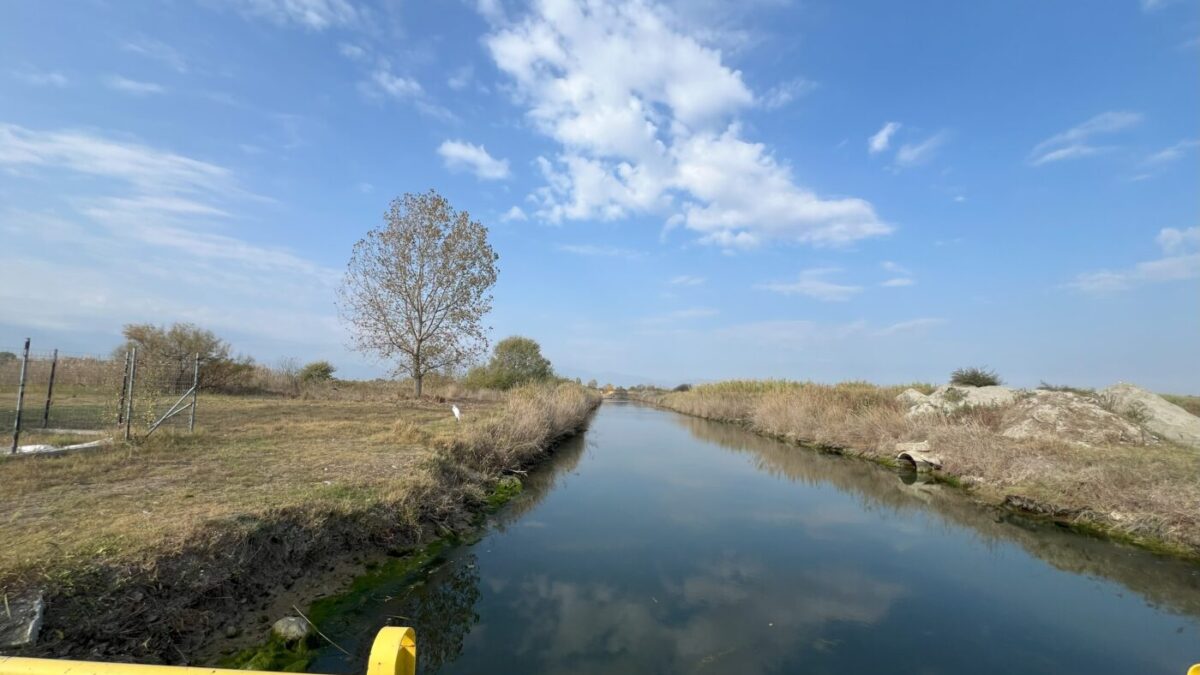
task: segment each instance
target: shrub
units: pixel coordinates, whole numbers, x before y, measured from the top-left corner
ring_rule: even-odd
[[[677,392],[686,392],[692,390],[692,385],[687,383],[683,383],[673,388],[672,391]]]
[[[1082,388],[1065,385],[1055,385],[1042,381],[1036,389],[1047,391],[1071,393],[1083,396],[1093,396],[1097,393],[1094,389],[1086,388]]]
[[[995,372],[984,367],[982,368],[973,367],[969,368],[961,368],[956,370],[951,374],[950,383],[955,385],[979,387],[1000,385],[1003,382]]]
[[[541,354],[540,345],[534,340],[514,335],[501,341],[495,347],[490,361],[485,366],[477,366],[468,371],[465,382],[468,386],[479,388],[500,389],[505,390],[529,383],[553,380],[555,376],[550,362]]]
[[[299,372],[299,379],[303,382],[307,383],[314,382],[323,382],[332,380],[336,368],[329,361],[320,360],[306,364]]]

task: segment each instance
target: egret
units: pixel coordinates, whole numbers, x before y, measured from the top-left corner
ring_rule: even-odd
[[[452,405],[451,408],[453,414],[457,422],[461,422],[461,412],[457,405]]]

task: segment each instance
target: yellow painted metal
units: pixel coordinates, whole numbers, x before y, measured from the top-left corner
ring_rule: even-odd
[[[369,657],[366,675],[416,675],[416,638],[414,629],[406,627],[385,627],[377,634]]]
[[[1187,675],[1200,675],[1200,662],[1190,667],[1188,671],[1187,670]]]
[[[0,656],[0,675],[102,675],[253,675],[256,671],[192,667],[64,660]],[[416,675],[416,638],[414,629],[404,627],[385,627],[377,634],[371,651],[366,675]]]

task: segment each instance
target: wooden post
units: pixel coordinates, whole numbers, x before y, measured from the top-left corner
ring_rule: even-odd
[[[43,414],[42,427],[44,429],[48,427],[48,420],[50,412],[56,371],[58,351],[56,348],[53,353],[52,362],[49,376],[46,400]]]
[[[129,376],[129,370],[131,359],[130,350],[127,350],[125,357],[122,382],[117,414],[117,426],[123,425],[124,419],[125,405],[127,393]]]
[[[199,382],[199,366],[200,356],[198,352],[195,356],[191,406],[189,418],[189,432],[194,432],[196,414],[196,410]]]
[[[26,380],[30,346],[30,339],[26,338],[24,345],[16,406],[16,412],[10,454],[16,454],[18,447],[19,439],[21,428],[21,418]]]
[[[137,348],[135,345],[131,350],[130,365],[128,383],[128,391],[125,402],[126,403],[124,438],[126,441],[130,440],[133,409],[134,392],[137,360]]]

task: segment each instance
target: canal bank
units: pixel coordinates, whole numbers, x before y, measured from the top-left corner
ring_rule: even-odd
[[[365,648],[379,626],[395,623],[417,628],[425,672],[695,672],[710,668],[738,672],[1012,672],[1177,673],[1195,660],[1200,637],[1200,567],[982,508],[955,489],[914,479],[872,464],[808,452],[730,425],[620,402],[605,402],[584,436],[562,445],[554,460],[529,475],[529,488],[497,514],[477,541],[445,550],[433,564],[413,573],[375,580],[320,628],[352,656],[326,646],[309,666],[315,672],[358,673]]]

